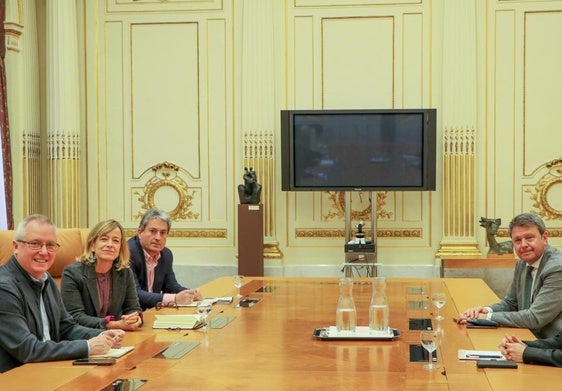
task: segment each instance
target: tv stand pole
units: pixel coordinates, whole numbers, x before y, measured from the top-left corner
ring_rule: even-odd
[[[377,257],[376,234],[377,230],[376,217],[376,204],[373,204],[372,192],[368,192],[370,208],[371,230],[371,239],[366,239],[362,230],[362,222],[358,222],[356,234],[352,238],[352,222],[351,209],[352,203],[351,196],[351,192],[346,192],[345,195],[345,262],[343,268],[346,277],[373,277],[377,276]]]

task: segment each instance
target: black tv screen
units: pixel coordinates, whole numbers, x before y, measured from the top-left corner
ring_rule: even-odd
[[[355,110],[281,110],[282,190],[290,191],[309,190],[369,190],[373,191],[412,190],[435,190],[436,166],[436,109],[389,109]]]

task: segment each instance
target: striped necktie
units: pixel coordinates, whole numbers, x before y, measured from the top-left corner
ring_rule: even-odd
[[[525,286],[524,287],[524,302],[523,309],[527,309],[530,307],[531,303],[532,290],[531,290],[533,282],[533,277],[532,275],[533,267],[529,266],[526,266]]]

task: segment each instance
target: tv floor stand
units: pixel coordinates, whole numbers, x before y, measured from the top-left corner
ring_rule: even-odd
[[[345,257],[345,262],[342,270],[346,277],[373,277],[377,276],[377,257],[376,234],[377,230],[376,219],[376,202],[373,206],[373,201],[372,192],[368,192],[370,208],[370,217],[371,239],[365,238],[365,233],[362,231],[365,223],[359,220],[355,226],[356,232],[352,231],[352,206],[351,191],[345,192],[345,243],[344,247]]]

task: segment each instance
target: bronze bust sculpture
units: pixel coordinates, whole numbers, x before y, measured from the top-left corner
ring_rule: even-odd
[[[240,184],[238,187],[238,191],[241,204],[260,204],[260,199],[262,186],[257,182],[257,176],[253,168],[245,168],[245,172],[243,176],[244,184]]]

